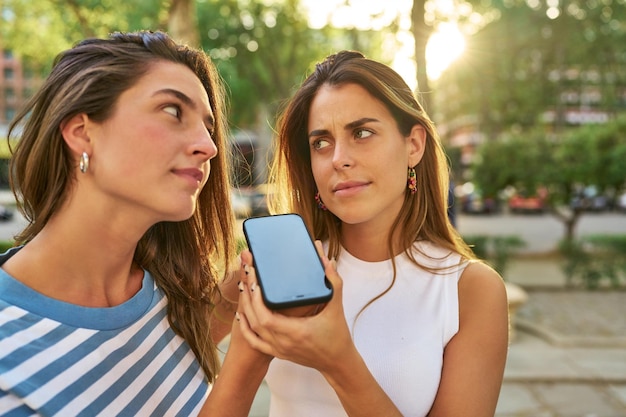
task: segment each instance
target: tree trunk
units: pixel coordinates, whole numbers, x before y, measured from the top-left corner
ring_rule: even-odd
[[[197,19],[194,0],[172,0],[171,6],[169,11],[168,26],[169,34],[178,42],[184,43],[193,47],[200,47],[200,39],[198,29]]]
[[[432,29],[426,25],[424,18],[426,0],[414,0],[412,8],[412,22],[411,29],[414,37],[416,69],[417,89],[418,97],[426,112],[433,115],[433,100],[430,99],[431,93],[426,68],[426,46],[432,31]]]
[[[572,243],[574,239],[575,235],[575,230],[580,216],[580,212],[575,211],[571,217],[564,222],[565,228],[565,236],[564,238],[567,243]]]

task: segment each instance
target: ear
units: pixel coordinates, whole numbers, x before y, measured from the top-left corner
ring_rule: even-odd
[[[413,167],[417,165],[421,160],[423,156],[425,149],[427,135],[424,127],[420,124],[417,124],[412,127],[410,134],[407,138],[408,156],[408,166]]]
[[[87,126],[88,128],[89,118],[85,113],[81,113],[66,120],[60,127],[61,133],[67,145],[76,155],[81,155],[84,151],[91,155],[91,148],[92,144],[89,136]]]

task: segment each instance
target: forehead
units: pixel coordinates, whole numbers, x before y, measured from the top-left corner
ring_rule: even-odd
[[[185,65],[169,61],[159,60],[151,64],[145,74],[138,79],[137,83],[125,92],[120,99],[121,100],[124,96],[135,99],[148,98],[153,96],[156,92],[164,90],[175,90],[180,92],[192,100],[206,112],[212,113],[207,93],[202,83],[195,73]]]
[[[311,103],[309,118],[309,122],[319,119],[326,119],[332,117],[333,119],[342,118],[355,120],[364,117],[392,117],[391,114],[383,103],[368,92],[365,88],[358,84],[350,83],[349,84],[333,85],[324,84],[318,91]]]

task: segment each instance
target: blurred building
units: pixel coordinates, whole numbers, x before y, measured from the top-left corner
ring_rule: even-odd
[[[8,124],[15,117],[19,110],[42,83],[42,79],[39,75],[25,67],[20,59],[13,54],[11,50],[3,49],[0,44],[0,158],[0,204],[6,204],[14,199],[9,190],[8,172],[8,164],[10,156],[9,147],[7,142]]]
[[[21,107],[41,83],[41,78],[33,72],[24,67],[22,61],[13,54],[11,50],[1,49],[2,53],[0,55],[0,125],[7,125],[13,118]]]
[[[541,129],[550,135],[556,135],[570,128],[592,123],[605,123],[620,114],[626,113],[626,55],[620,38],[623,32],[614,27],[619,21],[616,8],[611,18],[596,16],[601,10],[588,9],[584,20],[569,9],[557,19],[549,19],[539,8],[535,10],[522,3],[516,6],[510,5],[499,10],[500,17],[468,38],[465,53],[446,70],[434,86],[434,117],[443,140],[448,147],[456,149],[458,174],[462,174],[473,163],[476,147],[485,142],[498,140],[504,136]]]
[[[507,105],[513,108],[523,106],[518,104],[519,99],[512,95],[520,92],[511,91],[510,103],[486,104],[482,107],[461,104],[468,98],[459,99],[458,94],[466,94],[477,86],[462,89],[456,82],[449,82],[458,74],[448,74],[447,83],[437,88],[436,105],[439,131],[447,146],[458,149],[459,159],[458,163],[462,171],[472,164],[476,148],[485,141],[496,140],[504,133],[518,133],[527,129],[542,128],[548,133],[557,133],[565,129],[588,124],[606,123],[618,114],[626,113],[626,75],[601,73],[596,69],[570,68],[566,70],[553,70],[546,75],[547,80],[541,81],[552,96],[552,100],[545,100],[542,106],[534,109],[532,116],[520,109],[518,121],[507,121],[506,118],[514,118],[515,109],[507,115]],[[478,104],[484,99],[479,94],[474,97]],[[463,71],[463,67],[456,67],[453,71]],[[489,90],[481,92],[483,95],[490,94]]]

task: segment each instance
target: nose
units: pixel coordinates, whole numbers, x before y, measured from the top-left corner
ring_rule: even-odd
[[[335,169],[342,169],[347,168],[353,165],[354,163],[348,141],[337,140],[334,145],[334,149],[332,162]]]
[[[214,158],[217,154],[218,150],[216,145],[212,138],[211,134],[205,125],[203,123],[198,128],[193,136],[194,140],[190,146],[190,150],[193,155],[197,155],[205,161]]]

